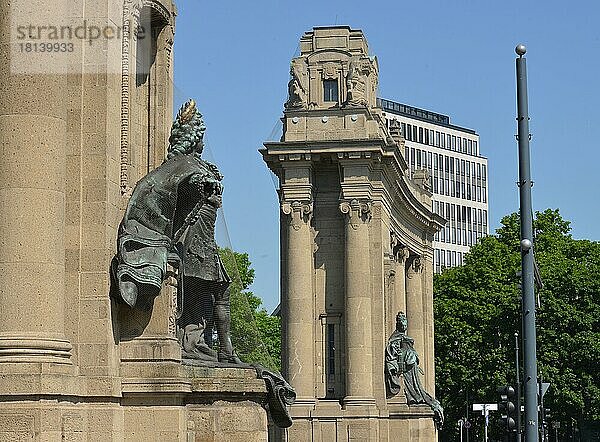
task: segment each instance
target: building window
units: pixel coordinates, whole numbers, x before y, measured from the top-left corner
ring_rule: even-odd
[[[321,315],[320,319],[322,328],[322,355],[323,373],[322,382],[319,393],[320,397],[334,399],[338,399],[344,396],[343,380],[344,376],[344,368],[341,363],[341,356],[342,352],[340,346],[341,342],[340,335],[340,315],[335,313]]]
[[[433,153],[424,151],[425,154],[426,152],[427,158],[427,168],[430,173],[431,176],[432,174],[432,170],[433,166],[432,161],[432,154]]]
[[[338,84],[337,80],[323,80],[324,100],[326,102],[338,102]]]
[[[487,235],[489,234],[488,229],[487,212],[488,211],[484,209],[483,212],[483,232],[486,236]]]
[[[327,324],[327,336],[328,356],[327,354],[328,362],[328,368],[327,366],[328,375],[335,375],[335,324]]]

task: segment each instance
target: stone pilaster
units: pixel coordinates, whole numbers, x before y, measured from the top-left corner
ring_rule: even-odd
[[[408,330],[407,334],[413,338],[416,351],[417,351],[421,360],[425,354],[424,337],[423,291],[422,284],[422,274],[423,270],[422,259],[420,255],[411,255],[408,258],[406,264],[406,314],[408,322]]]
[[[395,282],[395,292],[392,301],[392,311],[389,313],[392,318],[392,327],[388,332],[388,336],[394,331],[396,323],[396,316],[400,311],[405,312],[407,307],[406,296],[406,260],[408,259],[409,253],[408,248],[400,246],[397,250],[394,257],[396,263]]]
[[[350,201],[341,201],[340,210],[345,216],[346,223],[345,282],[346,293],[345,300],[346,358],[346,396],[343,401],[345,406],[364,405],[374,404],[372,374],[372,335],[371,312],[370,250],[369,235],[369,224],[371,217],[371,210],[370,203],[354,199]]]
[[[310,226],[310,222],[312,214],[312,203],[308,201],[284,201],[281,206],[283,215],[287,216],[287,242],[286,267],[287,293],[282,297],[284,329],[286,336],[284,342],[284,351],[287,356],[284,360],[284,375],[296,391],[297,396],[296,405],[303,405],[314,403],[314,328],[315,324],[314,311],[313,280],[313,236]]]
[[[71,345],[65,334],[65,198],[66,162],[67,74],[49,72],[45,73],[17,72],[11,64],[18,49],[11,23],[11,16],[19,7],[13,2],[2,2],[0,6],[0,51],[2,58],[0,65],[0,149],[2,153],[0,165],[0,362],[44,362],[71,364]],[[27,13],[48,17],[55,2],[41,1],[34,3],[35,9]],[[57,54],[48,54],[46,60],[56,60]]]

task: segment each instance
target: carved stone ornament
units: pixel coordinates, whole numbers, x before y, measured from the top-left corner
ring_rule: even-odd
[[[292,60],[290,67],[290,80],[288,83],[288,99],[285,105],[285,109],[303,109],[307,108],[308,86],[308,71],[306,62],[304,58],[297,58]]]
[[[422,272],[423,271],[423,267],[421,257],[420,255],[410,255],[407,260],[407,278],[411,278],[414,274],[418,274]]]
[[[337,79],[338,77],[338,65],[334,63],[326,63],[323,67],[323,79]]]
[[[371,210],[372,205],[370,201],[361,201],[354,199],[350,201],[342,201],[339,206],[340,211],[344,214],[348,215],[348,221],[351,227],[355,230],[358,228],[361,223],[368,223],[371,219],[372,215]]]
[[[293,201],[291,202],[282,202],[281,207],[282,212],[286,215],[290,215],[290,224],[294,230],[299,230],[303,224],[309,224],[313,209],[313,204],[310,202]]]
[[[363,106],[368,104],[367,93],[368,81],[368,77],[371,71],[371,64],[369,60],[363,60],[357,57],[353,57],[350,62],[349,69],[346,79],[347,91],[347,104],[353,106]]]
[[[408,257],[409,253],[409,249],[402,244],[398,236],[393,230],[390,230],[390,244],[391,256],[394,261],[398,262],[402,262]]]

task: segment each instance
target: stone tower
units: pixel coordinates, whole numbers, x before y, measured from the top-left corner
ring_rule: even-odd
[[[288,100],[285,104],[282,139],[278,142],[267,142],[261,152],[270,169],[278,176],[281,208],[281,306],[284,374],[299,396],[292,407],[293,425],[286,433],[289,441],[367,440],[371,441],[436,440],[431,410],[425,405],[409,406],[403,395],[387,399],[384,379],[384,355],[387,339],[394,329],[397,311],[406,311],[409,323],[408,334],[414,338],[424,372],[424,386],[430,393],[434,391],[434,349],[432,295],[432,237],[445,221],[432,212],[431,196],[426,171],[419,171],[413,180],[408,178],[403,138],[399,127],[387,123],[377,103],[378,61],[370,52],[363,32],[343,26],[313,28],[300,38],[300,56],[292,60]]]

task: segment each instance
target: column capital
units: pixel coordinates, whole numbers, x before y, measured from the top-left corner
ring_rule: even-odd
[[[410,254],[407,259],[407,278],[413,277],[413,275],[422,273],[423,269],[423,264],[421,256],[416,254]]]
[[[363,200],[353,199],[351,200],[344,200],[340,201],[339,208],[342,213],[346,215],[349,223],[353,229],[357,229],[360,223],[365,224],[371,220],[372,214],[371,208],[373,203],[369,200]]]
[[[391,259],[399,263],[403,263],[409,256],[409,249],[401,243],[400,238],[394,230],[390,230],[390,251]]]
[[[303,223],[308,224],[312,216],[313,209],[313,205],[312,201],[305,200],[305,201],[294,200],[292,201],[285,200],[281,202],[281,210],[284,215],[290,216],[290,223],[294,230],[299,230]]]

